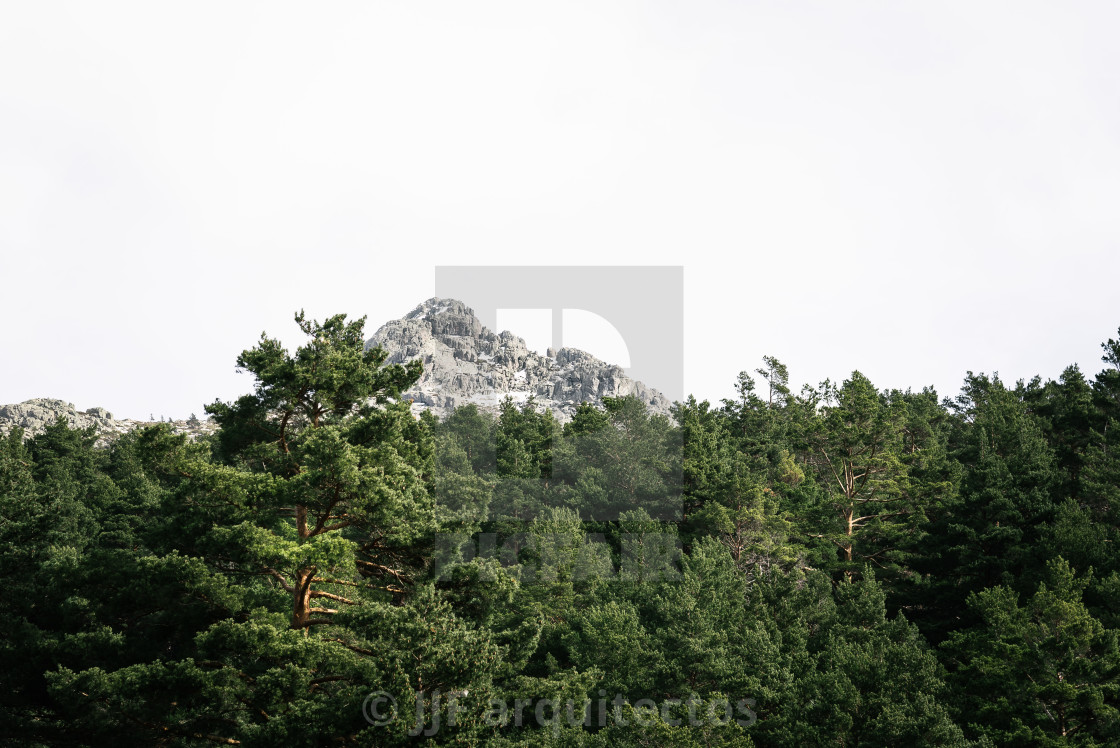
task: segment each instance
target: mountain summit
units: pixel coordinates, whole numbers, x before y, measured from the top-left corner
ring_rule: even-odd
[[[458,300],[429,298],[401,319],[386,323],[365,343],[367,348],[380,345],[389,355],[389,364],[421,359],[425,370],[420,380],[405,396],[412,399],[414,413],[428,408],[441,417],[457,407],[471,402],[486,410],[496,410],[507,395],[518,405],[534,396],[535,402],[552,410],[559,420],[568,421],[581,402],[600,403],[604,397],[636,396],[653,412],[668,414],[671,403],[663,394],[627,376],[620,366],[608,364],[583,351],[566,347],[543,356],[528,349],[523,339],[506,330],[498,335],[483,326],[470,307]]]

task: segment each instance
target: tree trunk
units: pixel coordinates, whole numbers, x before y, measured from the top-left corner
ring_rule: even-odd
[[[306,631],[310,617],[310,604],[311,582],[315,570],[311,567],[297,570],[293,588],[293,608],[291,628]],[[308,539],[307,514],[307,508],[301,504],[296,507],[297,530],[300,541]]]
[[[297,571],[293,593],[294,601],[291,627],[296,630],[307,629],[310,616],[310,606],[311,580],[315,571],[313,567]]]
[[[855,506],[853,505],[847,509],[844,517],[846,526],[846,540],[841,547],[845,562],[849,564],[853,561],[854,535],[854,522]],[[853,582],[854,573],[850,566],[844,573],[847,582]]]
[[[855,506],[848,508],[845,517],[847,539],[844,545],[843,550],[846,562],[851,562],[853,558],[854,515],[855,511]]]

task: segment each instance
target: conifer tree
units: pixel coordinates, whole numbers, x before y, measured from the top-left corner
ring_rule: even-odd
[[[822,405],[819,416],[809,423],[805,437],[806,460],[812,467],[824,494],[822,510],[833,518],[821,527],[820,535],[838,548],[839,565],[849,578],[864,562],[886,567],[893,562],[891,555],[899,545],[899,535],[910,530],[919,509],[911,494],[907,469],[902,459],[902,412],[879,394],[865,375],[857,371],[839,389],[826,381],[818,392]]]
[[[943,646],[954,669],[953,682],[958,707],[969,716],[972,730],[1000,745],[1115,745],[1120,739],[1120,658],[1117,631],[1106,628],[1086,610],[1081,597],[1090,580],[1089,576],[1077,578],[1068,563],[1060,557],[1047,561],[1045,579],[1025,604],[1020,604],[1017,593],[1001,585],[970,596],[968,605],[979,618],[979,625],[953,634]]]

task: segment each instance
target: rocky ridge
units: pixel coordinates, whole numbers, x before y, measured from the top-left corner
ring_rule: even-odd
[[[524,340],[507,331],[496,334],[482,325],[471,308],[458,300],[433,298],[419,305],[402,319],[385,323],[366,343],[367,348],[380,345],[389,354],[388,363],[401,363],[419,358],[425,367],[420,381],[404,395],[412,400],[414,414],[427,409],[440,417],[469,402],[494,412],[507,395],[518,405],[533,397],[539,406],[549,408],[560,421],[569,421],[581,402],[600,403],[604,397],[636,396],[653,412],[668,415],[671,403],[663,394],[629,377],[620,366],[608,364],[581,350],[567,347],[541,355],[527,348]]]
[[[22,428],[26,437],[37,435],[60,417],[72,428],[96,428],[98,435],[97,446],[106,446],[119,436],[139,427],[152,425],[159,422],[142,421],[130,419],[115,419],[106,409],[98,407],[79,412],[73,404],[59,399],[47,398],[36,398],[16,404],[0,405],[0,435],[6,436],[16,427]],[[210,419],[195,422],[185,421],[165,421],[175,433],[185,433],[191,440],[217,431],[217,424]]]
[[[414,415],[428,409],[442,417],[456,407],[470,403],[495,413],[506,396],[521,405],[533,397],[537,406],[550,409],[561,422],[569,421],[581,402],[601,404],[603,397],[636,396],[653,412],[668,415],[671,403],[663,394],[629,377],[620,366],[608,364],[581,350],[567,347],[542,355],[528,349],[523,339],[507,331],[496,334],[484,327],[468,306],[458,300],[433,298],[421,304],[402,319],[385,323],[366,343],[367,348],[379,345],[389,353],[388,363],[401,363],[419,358],[425,367],[420,381],[404,395],[411,399]],[[72,403],[54,398],[37,398],[16,404],[0,405],[0,435],[5,436],[18,426],[27,438],[40,433],[60,417],[72,428],[96,428],[99,446],[106,446],[125,432],[159,422],[115,418],[104,407],[78,411]],[[192,440],[217,431],[217,424],[210,419],[198,421],[166,421],[174,432],[187,434]]]

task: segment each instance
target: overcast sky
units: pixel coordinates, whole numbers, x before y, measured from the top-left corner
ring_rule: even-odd
[[[685,390],[713,400],[731,395],[735,375],[770,354],[786,362],[797,385],[862,370],[881,388],[935,385],[943,396],[957,393],[966,370],[1054,378],[1075,361],[1091,376],[1101,368],[1099,345],[1120,327],[1120,5],[1108,2],[575,2],[259,2],[5,2],[0,19],[0,404],[46,395],[132,417],[201,415],[202,404],[248,391],[252,381],[234,372],[235,357],[264,331],[296,344],[292,313],[369,315],[369,333],[433,294],[435,266],[469,264],[682,265],[685,277]]]

